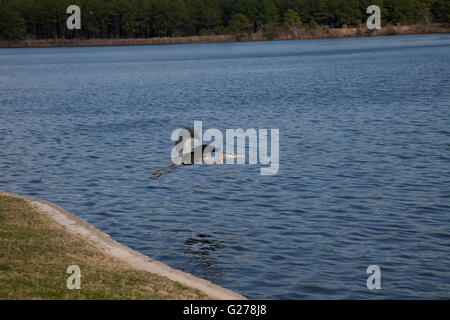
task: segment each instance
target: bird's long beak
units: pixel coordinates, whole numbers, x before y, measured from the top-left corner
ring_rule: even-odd
[[[239,155],[227,154],[222,155],[225,157],[223,158],[245,158],[245,155]]]

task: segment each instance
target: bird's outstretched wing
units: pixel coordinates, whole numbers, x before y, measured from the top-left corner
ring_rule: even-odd
[[[180,156],[190,153],[195,149],[201,146],[201,141],[197,134],[196,135],[195,131],[193,127],[183,127],[178,134],[179,137],[177,141],[175,141],[175,149],[179,152]]]

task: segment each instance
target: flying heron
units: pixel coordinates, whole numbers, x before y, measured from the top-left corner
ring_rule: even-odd
[[[214,159],[211,155],[212,152],[218,152],[220,148],[210,145],[202,144],[198,136],[194,131],[194,128],[190,127],[183,128],[178,140],[175,143],[175,148],[178,153],[178,157],[174,159],[175,161],[168,166],[155,171],[151,175],[154,180],[162,175],[170,172],[177,168],[188,165],[199,164],[205,162],[209,164],[222,164],[224,158],[244,158],[244,155],[225,154],[221,154]]]

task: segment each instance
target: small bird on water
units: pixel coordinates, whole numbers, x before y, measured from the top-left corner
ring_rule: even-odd
[[[245,158],[245,155],[223,154],[219,155],[216,159],[211,156],[211,152],[218,152],[220,148],[211,145],[201,144],[200,140],[194,131],[194,128],[190,127],[186,127],[182,130],[189,134],[179,136],[179,139],[175,143],[175,149],[179,152],[179,156],[175,159],[176,161],[168,166],[158,170],[155,170],[151,175],[153,180],[161,176],[172,171],[177,168],[188,165],[199,164],[205,162],[209,164],[222,164],[224,158]]]

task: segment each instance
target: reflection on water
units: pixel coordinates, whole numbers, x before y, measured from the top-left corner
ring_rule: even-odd
[[[251,298],[290,299],[315,298],[449,298],[450,148],[449,116],[450,102],[450,36],[446,35],[414,36],[323,40],[122,47],[0,49],[0,188],[52,201],[73,212],[125,244],[173,267],[201,276]],[[170,135],[174,129],[193,124],[194,119],[203,121],[203,128],[227,129],[274,128],[280,131],[280,170],[276,176],[261,176],[259,165],[190,166],[179,169],[156,180],[150,179],[150,173],[169,164],[172,146]],[[376,293],[366,290],[367,265],[380,265],[383,289]]]
[[[216,260],[215,253],[216,249],[220,249],[221,241],[215,240],[212,235],[202,234],[196,234],[196,235],[185,240],[185,254],[192,256],[201,264],[205,267],[210,267],[216,264]]]

